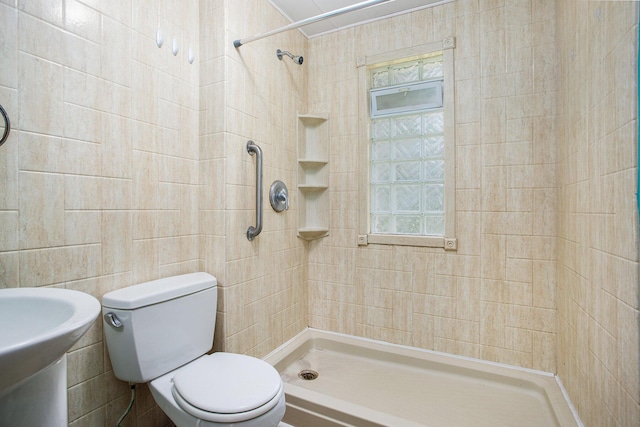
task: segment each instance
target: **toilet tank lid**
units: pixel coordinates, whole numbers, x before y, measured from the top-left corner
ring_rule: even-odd
[[[216,278],[208,273],[200,272],[164,278],[131,286],[107,293],[102,297],[102,306],[117,309],[135,309],[155,304],[191,294],[216,286],[217,282]]]

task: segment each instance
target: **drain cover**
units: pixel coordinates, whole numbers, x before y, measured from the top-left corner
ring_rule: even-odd
[[[298,373],[298,377],[304,380],[315,380],[319,376],[318,372],[311,370],[303,370]]]

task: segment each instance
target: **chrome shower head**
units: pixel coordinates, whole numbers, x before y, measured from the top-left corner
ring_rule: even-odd
[[[300,65],[302,65],[302,64],[304,60],[302,56],[296,56],[287,51],[281,51],[279,48],[277,51],[277,56],[279,60],[282,60],[284,54],[285,55],[289,57],[296,63]]]

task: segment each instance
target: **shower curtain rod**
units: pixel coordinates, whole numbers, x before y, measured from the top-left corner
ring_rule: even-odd
[[[233,43],[234,47],[238,48],[244,44],[280,33],[286,31],[304,26],[313,23],[335,16],[364,8],[393,0],[368,0],[356,4],[338,9],[298,21],[287,25],[261,34],[257,34],[248,38],[235,40]]]

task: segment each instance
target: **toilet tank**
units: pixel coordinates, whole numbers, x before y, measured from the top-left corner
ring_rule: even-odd
[[[160,279],[128,287],[105,294],[102,299],[103,322],[108,351],[115,376],[122,380],[137,383],[147,382],[173,370],[206,353],[212,348],[216,317],[217,297],[217,282],[215,277],[207,273],[200,272]],[[113,325],[110,319],[114,314],[121,324],[118,328]]]

